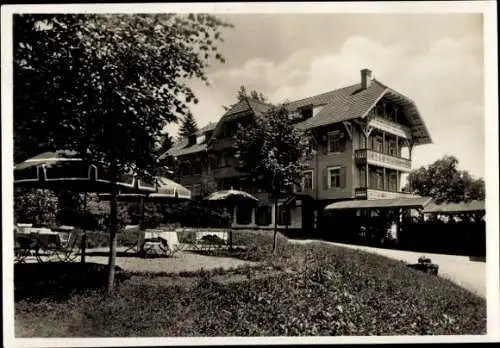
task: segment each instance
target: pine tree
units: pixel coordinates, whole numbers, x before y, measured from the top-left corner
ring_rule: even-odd
[[[192,113],[188,112],[181,122],[182,122],[180,127],[179,130],[179,137],[187,137],[194,134],[198,132],[199,128],[195,119]]]

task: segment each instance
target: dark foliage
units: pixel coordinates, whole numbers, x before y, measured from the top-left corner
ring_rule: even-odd
[[[188,137],[192,135],[196,135],[199,129],[198,125],[192,113],[190,112],[189,112],[182,118],[181,123],[179,130],[179,136],[180,138],[184,137]]]
[[[452,156],[446,156],[426,167],[422,167],[410,173],[408,179],[408,184],[404,190],[410,192],[410,191],[420,195],[432,197],[438,204],[444,202],[456,202],[476,200],[485,200],[485,181],[481,178],[475,179],[466,171],[457,169],[458,159]]]

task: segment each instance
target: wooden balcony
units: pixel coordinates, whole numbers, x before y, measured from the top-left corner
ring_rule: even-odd
[[[405,139],[411,139],[411,132],[410,128],[399,123],[391,121],[379,116],[374,116],[370,121],[367,126],[373,127],[377,129],[382,130],[390,134],[398,136]]]
[[[411,170],[411,160],[401,157],[399,157],[384,153],[375,151],[370,149],[360,149],[355,151],[355,161],[357,165],[363,165],[367,163],[373,165],[384,167],[401,171],[407,172]]]
[[[355,188],[354,197],[356,199],[366,199],[370,200],[375,199],[385,199],[401,198],[405,198],[415,197],[412,194],[403,192],[387,191],[369,188],[363,187]]]

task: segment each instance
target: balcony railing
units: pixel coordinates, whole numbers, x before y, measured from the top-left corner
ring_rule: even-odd
[[[390,167],[394,169],[403,170],[411,170],[411,161],[405,158],[399,157],[369,149],[360,149],[355,151],[355,160],[357,164],[371,164],[378,165],[384,167]]]
[[[379,116],[375,116],[369,123],[369,126],[385,131],[391,134],[396,135],[403,138],[410,138],[411,134],[410,128],[406,126],[399,123],[394,122]]]

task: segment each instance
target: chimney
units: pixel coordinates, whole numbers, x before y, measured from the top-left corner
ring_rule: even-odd
[[[361,72],[361,87],[363,90],[368,88],[370,86],[372,79],[372,71],[368,69],[362,69]]]

